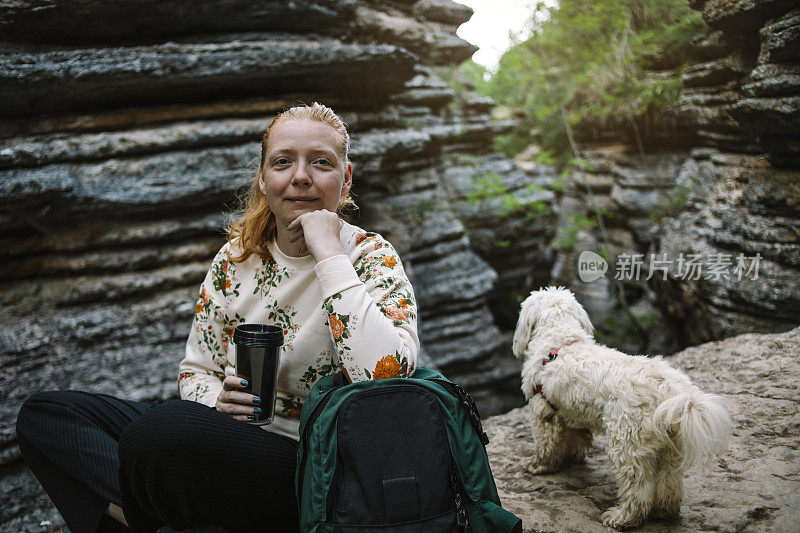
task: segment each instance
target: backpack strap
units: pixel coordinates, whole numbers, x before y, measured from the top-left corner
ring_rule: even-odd
[[[442,384],[452,394],[457,398],[467,411],[472,425],[478,435],[480,440],[484,447],[488,445],[489,441],[488,435],[483,429],[482,424],[478,410],[477,405],[468,392],[462,386],[445,379],[434,378],[434,380]]]

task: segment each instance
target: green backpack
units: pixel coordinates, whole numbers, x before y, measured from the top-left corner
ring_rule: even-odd
[[[303,406],[300,422],[300,440],[295,485],[300,514],[300,526],[303,533],[398,532],[522,532],[521,520],[501,507],[485,449],[488,439],[483,431],[475,403],[465,390],[431,369],[417,368],[412,377],[345,383],[342,374],[326,376],[314,385]]]

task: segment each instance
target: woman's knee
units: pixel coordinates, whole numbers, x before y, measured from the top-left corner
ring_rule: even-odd
[[[195,402],[180,400],[172,400],[155,406],[129,424],[120,435],[119,444],[119,456],[123,465],[137,463],[142,460],[163,460],[168,457],[180,461],[192,454],[192,449],[201,445],[205,425],[197,422],[208,418],[208,413],[216,413],[211,408]]]
[[[16,421],[16,432],[18,437],[29,440],[44,428],[47,427],[46,419],[53,411],[55,407],[62,406],[67,407],[74,403],[75,391],[45,391],[32,394],[24,401],[19,410]]]

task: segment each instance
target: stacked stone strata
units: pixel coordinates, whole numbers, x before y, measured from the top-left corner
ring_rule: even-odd
[[[575,250],[608,248],[612,255],[643,254],[644,262],[640,283],[625,283],[629,301],[642,322],[652,324],[648,343],[628,342],[624,349],[670,353],[680,348],[749,331],[785,331],[800,322],[800,145],[796,140],[800,127],[800,14],[794,2],[769,0],[749,2],[711,0],[692,2],[692,7],[701,11],[710,31],[693,39],[693,53],[699,62],[683,71],[684,93],[675,108],[655,118],[646,115],[639,122],[639,131],[653,131],[647,125],[655,121],[665,127],[643,137],[644,153],[640,152],[631,131],[607,132],[602,142],[583,133],[583,147],[590,171],[576,174],[566,183],[561,215],[590,214],[591,195],[598,207],[607,209],[608,245],[596,230],[580,233]],[[615,314],[617,291],[608,279],[586,284],[577,280],[571,256],[558,262],[567,266],[555,272],[557,279],[572,286],[587,301],[597,324]],[[729,263],[726,276],[687,276],[678,263],[680,255],[697,257],[700,264]],[[739,276],[734,270],[741,253],[748,269],[759,256],[758,275]],[[651,255],[671,261],[668,274],[647,271]],[[663,139],[663,131],[670,131],[670,141]]]
[[[221,231],[236,196],[247,184],[258,161],[260,137],[274,115],[294,103],[320,101],[337,109],[351,129],[356,198],[362,209],[352,222],[384,234],[398,248],[418,294],[424,360],[468,387],[487,415],[520,404],[518,364],[503,347],[504,338],[492,313],[494,287],[525,282],[524,269],[498,275],[497,268],[514,258],[494,259],[494,250],[472,246],[469,232],[494,227],[519,239],[519,259],[534,261],[553,231],[545,223],[518,227],[506,217],[494,221],[492,205],[464,203],[473,181],[488,171],[501,173],[512,191],[525,181],[509,161],[491,152],[492,138],[511,126],[490,121],[491,102],[469,93],[456,96],[436,73],[469,57],[476,48],[455,36],[456,27],[470,18],[472,10],[448,0],[391,1],[343,0],[159,2],[44,0],[33,3],[13,2],[0,5],[0,254],[0,304],[2,373],[0,377],[0,532],[43,531],[42,519],[58,525],[61,520],[19,458],[13,427],[18,407],[31,392],[48,389],[84,389],[143,401],[176,397],[176,371],[189,329],[198,289],[212,256],[225,240]],[[552,202],[551,191],[528,191],[533,201]]]

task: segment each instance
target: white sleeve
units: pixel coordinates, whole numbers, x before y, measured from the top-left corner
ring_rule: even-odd
[[[323,291],[323,304],[328,320],[328,324],[340,366],[352,381],[398,377],[407,377],[414,372],[419,351],[416,304],[412,286],[408,280],[398,254],[386,240],[375,234],[362,234],[360,248],[361,254],[353,265],[346,255],[333,256],[316,264],[315,270]]]

